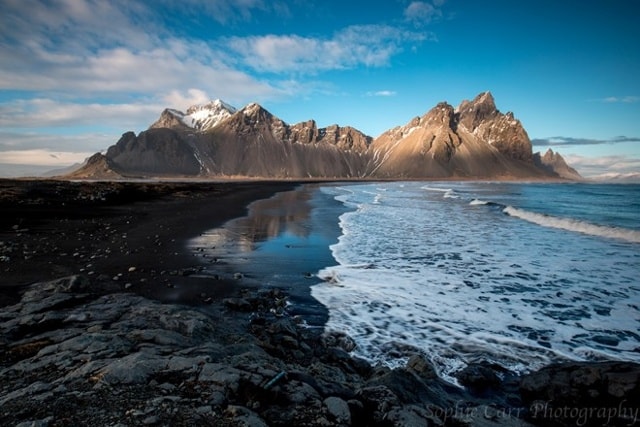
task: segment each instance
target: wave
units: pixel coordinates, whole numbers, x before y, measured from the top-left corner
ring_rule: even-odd
[[[449,192],[454,190],[450,188],[443,188],[427,186],[422,186],[421,189],[429,191],[440,192],[445,192],[443,193]]]
[[[549,227],[601,237],[618,239],[634,243],[640,243],[640,231],[614,227],[602,226],[583,221],[567,218],[557,217],[533,212],[517,208],[511,206],[507,206],[502,210],[507,215],[525,220],[545,227]]]
[[[460,197],[459,195],[454,189],[450,188],[442,188],[436,187],[424,186],[419,188],[429,191],[436,192],[444,193],[442,198],[459,199]]]
[[[468,204],[474,206],[483,205],[487,205],[491,203],[492,202],[485,201],[478,199],[474,199]]]

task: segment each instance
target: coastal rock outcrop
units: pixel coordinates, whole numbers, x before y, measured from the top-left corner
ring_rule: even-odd
[[[605,362],[595,363],[578,362],[558,365],[551,365],[523,377],[519,386],[524,401],[529,407],[529,415],[532,420],[543,424],[548,423],[571,425],[610,425],[614,426],[633,425],[640,421],[640,364],[621,362]]]
[[[248,313],[245,305],[225,307],[219,300],[197,307],[156,302],[134,294],[102,292],[100,282],[81,276],[73,276],[29,286],[16,304],[5,306],[0,313],[0,423],[4,425],[111,425],[121,423],[132,425],[252,425],[286,426],[369,425],[375,426],[437,425],[483,421],[484,406],[470,400],[464,391],[443,382],[429,373],[428,362],[414,357],[410,368],[375,369],[363,361],[352,357],[336,344],[345,343],[345,336],[322,336],[317,329],[308,328],[281,308],[286,295],[278,289],[244,290],[236,295],[252,307]],[[499,420],[484,420],[487,426],[527,424],[518,417]]]
[[[0,318],[0,425],[118,425],[252,425],[289,426],[365,425],[378,426],[435,425],[516,426],[542,425],[630,425],[637,421],[640,398],[640,368],[638,364],[615,362],[553,365],[520,378],[521,399],[500,379],[479,366],[465,375],[474,385],[490,383],[490,393],[462,389],[439,379],[429,361],[417,350],[404,368],[375,367],[347,353],[354,343],[344,334],[326,334],[305,325],[287,312],[286,294],[278,289],[241,289],[233,298],[243,304],[229,304],[216,300],[198,306],[164,303],[103,287],[99,279],[77,275],[29,285],[15,303],[2,307]]]

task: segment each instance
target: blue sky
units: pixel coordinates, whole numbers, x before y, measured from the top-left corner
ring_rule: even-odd
[[[522,121],[537,151],[551,148],[563,154],[584,176],[609,172],[640,172],[640,47],[639,2],[632,0],[533,1],[405,0],[370,1],[188,0],[110,0],[0,0],[0,169],[19,164],[52,168],[70,164],[114,144],[124,131],[144,131],[167,106],[180,109],[218,97],[239,108],[255,100],[289,124],[313,118],[323,127],[331,124],[352,125],[373,136],[423,114],[441,100],[455,105],[490,89],[501,112],[511,111]]]

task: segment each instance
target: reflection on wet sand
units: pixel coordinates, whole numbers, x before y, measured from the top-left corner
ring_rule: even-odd
[[[311,231],[308,222],[311,210],[309,202],[317,188],[313,186],[306,185],[297,190],[279,193],[271,198],[253,202],[248,209],[248,215],[228,222],[224,227],[211,230],[192,240],[191,246],[197,250],[202,250],[219,257],[231,254],[250,252],[255,250],[256,243],[263,242],[281,235],[286,234],[303,238],[308,236]]]
[[[309,325],[323,325],[328,315],[325,307],[318,303],[310,294],[310,285],[320,282],[315,273],[330,265],[336,265],[329,246],[336,243],[340,234],[339,216],[347,210],[344,205],[322,190],[320,186],[307,184],[294,191],[283,192],[269,199],[255,202],[249,206],[248,215],[230,222],[223,227],[209,231],[190,242],[195,254],[204,258],[208,265],[202,273],[206,276],[231,279],[240,286],[276,287],[286,289],[290,296],[289,312],[301,315]],[[215,279],[212,284],[220,282]]]

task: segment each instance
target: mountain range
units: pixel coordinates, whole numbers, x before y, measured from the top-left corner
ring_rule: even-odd
[[[483,92],[470,101],[465,100],[456,109],[443,101],[422,116],[415,117],[406,124],[386,131],[375,139],[352,127],[335,125],[319,128],[314,120],[289,125],[256,103],[252,103],[239,110],[219,100],[207,104],[190,107],[186,112],[166,108],[148,130],[138,133],[127,132],[103,154],[98,153],[88,159],[83,166],[67,176],[73,178],[111,179],[139,177],[220,177],[382,179],[458,178],[463,179],[513,179],[548,178],[580,179],[580,175],[568,165],[558,153],[533,154],[530,139],[520,121],[510,112],[503,114],[497,109],[491,92]]]

